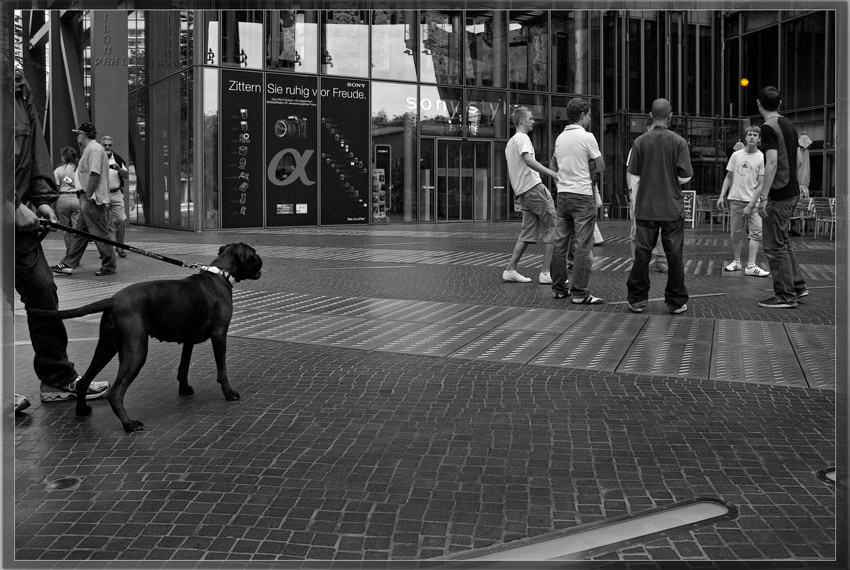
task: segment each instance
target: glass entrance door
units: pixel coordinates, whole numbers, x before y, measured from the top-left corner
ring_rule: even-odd
[[[490,219],[489,189],[492,175],[490,167],[491,141],[464,141],[448,139],[438,139],[436,154],[436,207],[437,221],[470,221]]]

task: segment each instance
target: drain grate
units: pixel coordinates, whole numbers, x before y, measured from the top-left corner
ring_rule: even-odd
[[[70,477],[65,477],[49,482],[46,486],[47,491],[67,490],[75,490],[81,483],[81,479]]]
[[[473,550],[441,558],[445,560],[486,561],[532,561],[579,560],[622,549],[626,547],[736,518],[738,514],[737,508],[722,500],[710,498],[696,498],[690,500],[625,516],[613,518],[563,531],[558,531],[525,539],[521,539],[504,544]]]

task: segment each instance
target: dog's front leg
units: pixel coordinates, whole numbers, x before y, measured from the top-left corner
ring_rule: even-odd
[[[179,385],[179,395],[190,395],[194,394],[194,389],[188,384],[188,375],[189,367],[193,350],[194,344],[190,343],[185,343],[182,350],[181,360],[178,369],[177,378]]]
[[[225,397],[229,401],[239,400],[239,394],[233,390],[229,383],[226,370],[226,332],[223,334],[214,334],[211,338],[212,345],[217,368],[217,378]]]

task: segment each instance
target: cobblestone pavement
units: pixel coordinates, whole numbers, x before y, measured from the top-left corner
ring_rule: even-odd
[[[235,312],[228,343],[228,374],[242,399],[227,403],[215,382],[215,367],[208,343],[197,348],[190,372],[195,396],[179,397],[175,380],[180,351],[176,345],[152,342],[147,363],[125,397],[129,413],[146,424],[145,430],[127,436],[105,401],[93,401],[94,415],[77,419],[71,403],[40,403],[24,316],[16,303],[16,391],[29,395],[34,405],[15,420],[15,559],[22,561],[259,561],[352,560],[401,561],[444,559],[665,506],[702,496],[733,505],[737,518],[596,551],[584,558],[595,568],[635,561],[675,561],[676,567],[729,567],[732,561],[781,561],[820,568],[835,556],[835,487],[817,477],[819,471],[835,467],[835,243],[808,237],[794,240],[811,294],[796,310],[763,310],[756,303],[771,294],[771,281],[721,271],[729,259],[726,236],[705,226],[686,232],[686,280],[691,296],[687,314],[668,316],[663,301],[664,276],[653,272],[648,312],[633,316],[624,304],[628,263],[627,222],[602,221],[606,244],[596,250],[590,290],[608,303],[590,308],[552,299],[549,286],[501,283],[500,275],[518,233],[517,223],[328,228],[190,233],[131,227],[127,243],[189,262],[210,262],[223,242],[243,241],[256,247],[264,258],[263,278],[234,285]],[[56,278],[62,307],[73,307],[110,295],[131,282],[186,276],[186,271],[133,253],[119,263],[119,274],[99,279],[93,247],[73,276]],[[97,316],[68,321],[70,357],[84,371],[97,340]],[[540,270],[540,246],[530,247],[519,268],[533,278]],[[50,262],[62,257],[62,239],[54,234],[44,244]],[[114,379],[118,364],[110,363],[99,379]]]

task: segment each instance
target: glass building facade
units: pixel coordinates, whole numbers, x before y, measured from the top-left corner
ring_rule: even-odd
[[[728,156],[750,122],[760,123],[754,100],[760,85],[777,84],[783,95],[783,110],[811,139],[812,193],[834,196],[835,96],[835,14],[829,11],[438,10],[294,10],[222,10],[110,12],[112,18],[126,16],[127,41],[114,46],[126,60],[129,159],[134,168],[129,203],[130,222],[192,231],[313,225],[494,221],[518,219],[504,161],[504,146],[514,131],[509,116],[515,105],[527,105],[540,121],[531,135],[538,161],[547,165],[557,136],[566,125],[566,104],[575,96],[590,100],[593,111],[590,129],[599,140],[607,165],[602,188],[604,200],[626,192],[624,162],[632,141],[644,131],[644,121],[652,101],[663,96],[674,104],[673,126],[690,144],[696,174],[687,187],[700,193],[719,193]],[[104,48],[85,44],[93,12],[79,15],[83,84],[87,98],[94,97],[100,73],[94,66]],[[745,76],[752,87],[740,87]]]

